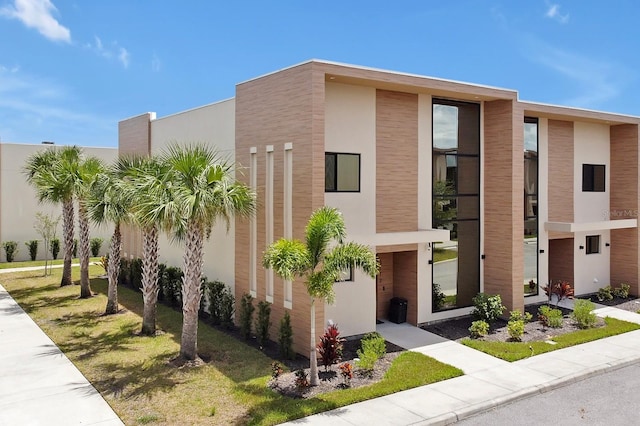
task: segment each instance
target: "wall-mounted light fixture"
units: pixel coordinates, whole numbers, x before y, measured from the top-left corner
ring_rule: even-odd
[[[584,246],[580,245],[579,248],[581,250],[585,249],[584,248]]]
[[[606,243],[605,244],[606,247],[610,247],[610,243],[608,242]]]

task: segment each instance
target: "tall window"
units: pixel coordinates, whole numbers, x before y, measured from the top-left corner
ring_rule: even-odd
[[[451,242],[445,243],[435,243],[433,253],[433,311],[471,306],[473,297],[479,292],[480,238],[480,104],[434,99],[432,112],[433,116],[433,141],[432,154],[433,162],[432,197],[433,227],[450,231]]]
[[[360,154],[338,153],[325,153],[325,192],[360,192]]]
[[[526,297],[539,294],[538,283],[538,165],[538,118],[525,117],[524,126],[524,260],[524,293]]]

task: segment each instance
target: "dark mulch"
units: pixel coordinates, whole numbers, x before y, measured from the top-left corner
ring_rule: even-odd
[[[544,341],[560,335],[579,330],[570,317],[572,311],[566,308],[558,307],[563,313],[563,320],[562,327],[558,328],[552,328],[543,326],[537,319],[538,309],[544,304],[526,305],[525,310],[533,315],[533,320],[525,325],[525,331],[522,337],[522,342],[539,341]],[[474,319],[471,315],[444,321],[425,325],[424,324],[423,329],[451,340],[459,341],[470,336],[469,328]],[[510,341],[507,326],[507,321],[500,319],[492,324],[488,335],[482,338],[483,340],[496,341]],[[604,325],[604,321],[600,318],[596,326]]]
[[[599,301],[596,294],[593,294],[583,297],[587,298],[593,302],[599,304],[625,310],[636,313],[640,310],[640,298],[636,298],[635,296],[631,296],[627,298],[623,298],[615,297],[611,300]]]
[[[273,390],[290,397],[297,398],[310,398],[325,393],[345,388],[344,381],[337,364],[332,366],[326,371],[324,366],[318,365],[319,385],[300,388],[296,386],[295,370],[304,370],[308,376],[310,372],[310,363],[309,358],[297,353],[293,359],[285,359],[281,356],[279,346],[277,342],[270,340],[263,346],[259,345],[254,335],[249,339],[245,339],[241,334],[239,327],[234,326],[226,327],[209,324],[214,328],[231,336],[244,343],[261,351],[268,357],[275,360],[290,371],[282,374],[275,380],[270,380],[269,385]],[[348,387],[353,388],[374,384],[382,379],[396,357],[405,349],[386,341],[387,355],[376,362],[373,371],[367,372],[363,371],[356,366],[354,361],[357,357],[357,350],[361,348],[360,336],[354,336],[344,341],[341,362],[349,362],[353,367],[353,376]],[[203,320],[207,321],[206,316],[200,316]]]

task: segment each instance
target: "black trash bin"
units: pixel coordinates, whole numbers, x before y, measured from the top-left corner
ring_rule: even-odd
[[[407,299],[399,297],[393,297],[390,302],[389,313],[389,321],[393,322],[398,324],[406,322],[407,314],[407,307],[408,303]]]

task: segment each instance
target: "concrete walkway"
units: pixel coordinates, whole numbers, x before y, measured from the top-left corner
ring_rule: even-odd
[[[59,349],[0,285],[0,425],[45,425],[50,426],[65,425],[124,425],[111,408],[96,390]],[[15,272],[15,270],[4,270],[1,272]]]
[[[496,358],[407,324],[379,324],[377,330],[389,341],[405,348],[425,354],[445,363],[458,367],[465,372],[463,376],[366,401],[293,421],[287,424],[334,425],[399,425],[422,424],[449,424],[509,402],[535,394],[545,392],[588,377],[625,366],[640,361],[640,330],[547,353],[511,363]],[[615,308],[599,306],[595,311],[598,316],[608,316],[640,324],[640,315]]]

